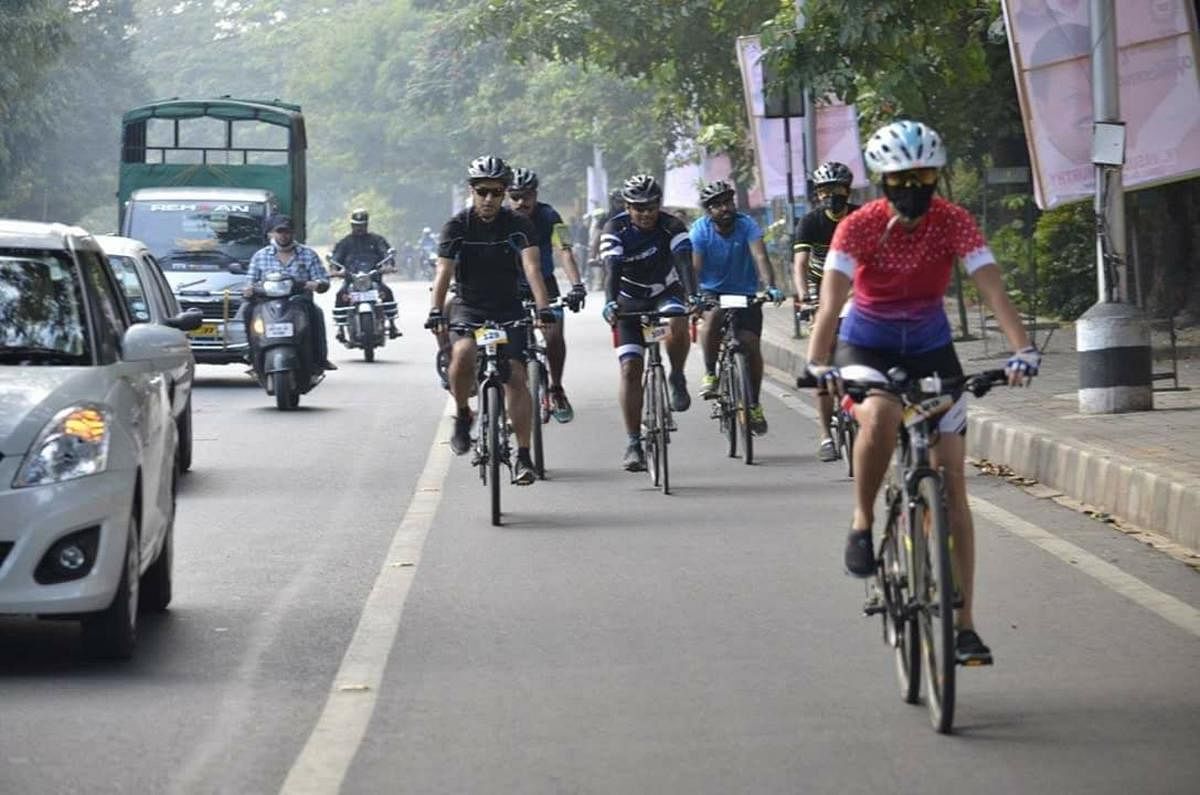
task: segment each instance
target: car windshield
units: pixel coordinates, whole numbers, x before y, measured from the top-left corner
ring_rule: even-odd
[[[0,249],[0,364],[52,364],[85,365],[91,361],[84,307],[77,270],[66,256],[53,252],[26,250]]]
[[[130,208],[130,227],[128,235],[141,241],[156,255],[165,270],[184,271],[218,271],[227,269],[231,262],[247,263],[253,254],[267,243],[263,224],[267,205],[260,202],[228,203],[197,201],[135,201]]]
[[[109,255],[108,258],[118,279],[122,292],[131,315],[136,322],[147,322],[151,320],[151,316],[147,297],[133,258],[121,255]]]

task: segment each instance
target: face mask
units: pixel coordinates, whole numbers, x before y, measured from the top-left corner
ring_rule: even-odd
[[[898,214],[905,219],[911,220],[920,219],[929,209],[937,185],[910,187],[891,187],[884,185],[884,193]]]
[[[838,214],[842,213],[846,209],[848,202],[848,196],[835,193],[830,195],[827,200],[828,207],[833,213]]]

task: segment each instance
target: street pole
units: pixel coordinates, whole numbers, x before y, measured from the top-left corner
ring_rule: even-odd
[[[1092,158],[1095,165],[1097,236],[1097,280],[1098,302],[1076,322],[1080,380],[1078,398],[1081,413],[1118,413],[1153,409],[1152,368],[1149,327],[1140,308],[1128,302],[1128,281],[1125,275],[1126,230],[1122,172],[1124,146],[1119,105],[1116,18],[1113,0],[1090,0],[1092,85],[1094,117]],[[1104,146],[1112,132],[1116,145]]]
[[[817,124],[815,108],[811,90],[806,86],[803,93],[804,113],[803,132],[805,175],[805,194],[807,203],[811,205],[813,201],[813,188],[811,178],[811,173],[817,166]],[[805,26],[805,16],[804,12],[805,0],[795,0],[797,30]]]

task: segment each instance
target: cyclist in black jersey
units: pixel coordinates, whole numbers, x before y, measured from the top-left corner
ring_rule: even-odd
[[[529,220],[502,205],[512,177],[512,170],[499,157],[485,156],[474,159],[468,168],[468,182],[472,191],[472,206],[448,220],[439,238],[437,268],[426,327],[437,333],[455,322],[514,321],[524,316],[520,293],[519,273],[523,272],[539,311],[539,322],[549,325],[556,319],[548,304],[533,227]],[[519,485],[529,485],[537,479],[529,451],[533,410],[525,369],[525,334],[513,334],[502,348],[508,359],[505,384],[506,404],[519,445],[513,481]],[[476,342],[471,335],[451,330],[450,389],[458,408],[449,445],[460,456],[470,449],[471,412],[468,403],[476,373]],[[442,312],[451,278],[457,283],[458,291],[446,313]]]
[[[626,180],[621,188],[626,210],[606,222],[601,238],[599,252],[607,273],[606,291],[608,300],[602,312],[606,321],[617,327],[616,343],[621,373],[619,397],[628,437],[623,464],[627,471],[645,470],[645,458],[641,435],[642,392],[641,383],[645,342],[638,319],[616,319],[618,313],[653,310],[670,316],[670,331],[664,344],[672,367],[669,379],[672,407],[678,413],[690,407],[684,370],[690,345],[686,316],[690,302],[697,300],[694,275],[691,265],[691,245],[688,230],[678,218],[661,211],[662,188],[652,175],[638,174]]]
[[[853,180],[852,172],[844,163],[829,161],[820,165],[813,173],[814,190],[820,206],[798,219],[793,236],[794,246],[793,273],[796,292],[801,301],[808,301],[811,296],[819,295],[825,260],[832,239],[839,222],[859,206],[849,202],[850,187]],[[818,454],[820,461],[829,462],[838,459],[836,447],[830,435],[833,406],[833,399],[827,390],[821,388],[816,395],[821,438]],[[830,311],[840,311],[842,307],[829,307]]]

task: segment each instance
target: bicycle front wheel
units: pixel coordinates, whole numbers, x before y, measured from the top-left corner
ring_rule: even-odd
[[[669,459],[670,429],[671,429],[670,406],[667,391],[667,385],[660,365],[658,371],[659,375],[658,380],[659,388],[656,406],[658,413],[657,421],[658,429],[658,441],[660,477],[660,483],[664,494],[670,494]]]
[[[850,415],[843,414],[840,423],[842,437],[841,442],[842,453],[845,457],[847,468],[848,477],[854,478],[854,468],[853,451],[857,430],[857,423]]]
[[[916,492],[918,497],[912,510],[914,549],[919,551],[915,564],[917,602],[922,652],[927,673],[927,705],[932,726],[938,733],[949,733],[952,727],[955,702],[955,667],[952,563],[950,557],[950,535],[940,480],[933,476],[925,476],[918,482]]]
[[[736,371],[731,358],[727,357],[721,362],[719,390],[720,394],[721,427],[727,438],[727,455],[732,458],[738,455],[738,435],[736,409]]]
[[[528,382],[532,405],[531,440],[531,453],[535,471],[539,479],[544,479],[545,473],[543,438],[543,408],[542,404],[546,394],[544,390],[545,375],[543,365],[540,359],[535,356],[530,359],[528,367]]]
[[[753,464],[753,436],[750,425],[750,411],[752,403],[752,383],[747,358],[744,352],[739,351],[734,354],[735,383],[737,387],[736,418],[736,432],[741,437],[743,452],[743,462],[748,465]]]
[[[885,602],[883,617],[885,624],[885,640],[894,650],[896,672],[902,699],[906,704],[917,704],[920,698],[921,660],[918,628],[909,609],[910,579],[910,566],[906,550],[911,544],[907,512],[904,508],[902,493],[892,485],[888,487],[888,521],[880,545],[878,583]]]
[[[501,499],[500,486],[501,446],[504,420],[502,391],[498,385],[489,385],[486,390],[485,399],[487,426],[484,430],[487,435],[487,464],[490,481],[491,522],[495,526],[501,525]]]
[[[643,382],[643,409],[644,447],[647,471],[654,486],[658,488],[660,481],[660,457],[659,421],[660,413],[658,407],[661,392],[659,384],[660,372],[654,365],[650,365]]]

